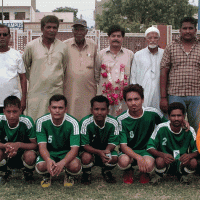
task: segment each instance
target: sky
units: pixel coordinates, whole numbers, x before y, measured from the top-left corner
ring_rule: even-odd
[[[95,23],[93,19],[93,12],[95,8],[95,0],[47,0],[36,0],[36,8],[41,12],[50,12],[56,8],[59,7],[65,7],[65,6],[74,8],[78,9],[77,17],[80,18],[81,13],[82,14],[82,18],[86,20],[89,27],[94,26]]]

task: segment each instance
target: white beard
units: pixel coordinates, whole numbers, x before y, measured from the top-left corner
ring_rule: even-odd
[[[149,48],[153,48],[152,49],[157,47],[157,45],[151,45],[152,44],[148,45]]]

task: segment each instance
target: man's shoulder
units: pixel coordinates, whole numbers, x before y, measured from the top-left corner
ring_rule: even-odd
[[[83,118],[82,118],[80,122],[81,126],[87,126],[95,121],[94,120],[94,119],[92,114],[91,114],[89,115],[88,115]]]
[[[85,38],[86,42],[86,44],[91,45],[92,45],[96,46],[96,42],[92,39],[88,38]]]
[[[122,47],[123,52],[129,54],[133,55],[134,54],[133,51],[132,51],[129,49]]]
[[[138,51],[134,54],[134,57],[143,55],[143,54],[147,53],[147,48],[148,47],[144,48]]]
[[[116,118],[110,115],[107,115],[106,122],[111,124],[115,126],[118,126],[118,122]]]
[[[159,115],[162,119],[163,115],[158,109],[151,107],[147,107],[145,108],[144,109],[144,113],[152,113],[152,116],[154,114]]]
[[[129,118],[129,116],[127,110],[125,111],[118,116],[117,117],[116,119],[119,121],[125,120],[125,119]]]
[[[71,38],[70,38],[62,42],[66,45],[72,45],[70,44],[74,43],[74,37],[73,37]]]
[[[36,120],[36,124],[37,126],[43,124],[41,123],[46,122],[52,119],[51,118],[50,113],[49,112],[48,114],[46,114]]]
[[[28,129],[32,128],[34,126],[34,122],[32,118],[28,116],[22,115],[20,115],[19,120],[20,123],[25,124]]]
[[[64,122],[68,122],[76,126],[80,124],[79,123],[77,119],[69,114],[65,113],[64,118]]]

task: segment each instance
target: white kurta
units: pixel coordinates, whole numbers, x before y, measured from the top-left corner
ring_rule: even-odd
[[[159,48],[158,47],[158,51],[156,54],[152,54],[149,50],[147,46],[146,48],[139,51],[135,53],[132,66],[131,68],[131,72],[130,83],[133,84],[139,83],[137,84],[141,85],[144,89],[144,101],[143,106],[146,107],[152,107],[156,108],[160,110],[159,104],[160,102],[160,64],[164,51],[163,49]]]

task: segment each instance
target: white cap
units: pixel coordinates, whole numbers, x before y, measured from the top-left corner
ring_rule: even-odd
[[[148,33],[153,32],[159,33],[158,34],[160,38],[160,32],[157,28],[153,27],[149,27],[145,32],[145,37],[146,37]]]

